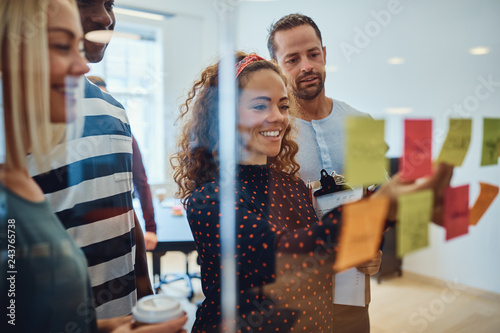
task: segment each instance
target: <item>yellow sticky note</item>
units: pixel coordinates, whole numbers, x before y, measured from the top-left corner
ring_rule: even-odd
[[[374,258],[379,248],[386,219],[389,206],[389,199],[385,197],[379,197],[362,200],[354,203],[347,204],[343,206],[341,230],[339,235],[338,250],[334,266],[334,270],[341,271],[347,269],[368,261]]]
[[[489,184],[480,182],[480,193],[473,206],[470,210],[469,216],[470,220],[470,225],[476,225],[482,216],[486,211],[489,207],[499,192],[499,187]]]
[[[444,162],[456,166],[461,166],[468,150],[471,138],[472,119],[449,119],[449,128],[447,136],[437,160],[439,162]]]
[[[483,121],[483,142],[482,149],[481,166],[492,165],[498,165],[498,154],[500,143],[500,118],[485,118]]]
[[[400,258],[411,252],[428,246],[429,242],[428,237],[428,229],[432,214],[433,202],[433,194],[432,190],[424,190],[419,192],[402,195],[398,197],[398,212],[396,228],[397,238],[397,254]]]
[[[385,182],[385,171],[387,168],[387,160],[385,157],[387,146],[384,141],[384,120],[376,120],[366,117],[350,117],[345,120],[346,136],[344,175],[347,182],[351,185],[366,185],[379,184]]]

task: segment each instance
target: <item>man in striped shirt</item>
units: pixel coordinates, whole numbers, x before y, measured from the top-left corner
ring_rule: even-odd
[[[148,278],[143,235],[134,212],[132,202],[132,140],[129,122],[123,106],[108,94],[86,80],[84,98],[81,104],[81,112],[75,124],[67,125],[72,127],[79,123],[83,123],[82,133],[59,144],[51,152],[51,170],[36,170],[34,162],[30,160],[30,173],[43,190],[57,215],[67,230],[86,255],[93,291],[93,299],[98,319],[105,319],[130,314],[137,299],[153,292]],[[109,32],[114,29],[115,19],[113,11],[114,0],[77,0],[84,32],[95,31]],[[91,62],[98,62],[102,60],[107,44],[96,43],[86,40],[84,44],[87,59]]]

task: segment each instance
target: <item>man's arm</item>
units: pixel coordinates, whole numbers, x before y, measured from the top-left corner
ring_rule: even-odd
[[[143,164],[142,157],[140,150],[134,136],[132,135],[133,165],[132,169],[133,175],[133,182],[137,192],[140,201],[145,223],[146,234],[143,234],[147,251],[154,250],[157,244],[156,225],[154,215],[154,211],[151,193],[145,169]]]
[[[136,277],[137,295],[139,299],[145,296],[149,295],[154,294],[151,284],[148,271],[147,260],[144,238],[143,235],[142,230],[135,212],[134,213],[136,245],[135,268]]]
[[[156,225],[154,217],[154,209],[152,201],[151,191],[143,162],[141,153],[135,137],[132,134],[132,140],[133,162],[132,166],[133,180],[134,185],[138,193],[137,193],[140,201],[144,219],[145,221],[145,227],[146,231],[156,233]]]

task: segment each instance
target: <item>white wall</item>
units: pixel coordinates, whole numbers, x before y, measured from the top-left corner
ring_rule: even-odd
[[[327,52],[327,65],[337,67],[337,71],[327,72],[326,89],[327,95],[342,100],[363,111],[371,113],[374,117],[386,119],[386,139],[391,147],[389,155],[398,157],[402,151],[402,119],[428,117],[434,119],[434,156],[438,154],[446,134],[449,116],[473,118],[473,135],[470,148],[463,165],[455,170],[452,185],[470,184],[470,200],[472,204],[478,194],[479,180],[500,186],[500,166],[479,167],[482,136],[482,117],[500,117],[500,64],[499,60],[500,42],[500,2],[493,0],[442,0],[398,1],[363,0],[311,1],[287,0],[271,2],[243,2],[239,9],[238,48],[268,56],[266,45],[267,31],[270,24],[288,13],[299,12],[312,17],[321,29]],[[404,258],[404,269],[439,279],[454,280],[465,285],[500,293],[500,220],[500,199],[497,199],[477,226],[471,227],[468,235],[446,242],[443,228],[431,226],[430,246]],[[476,89],[481,83],[480,78],[490,78],[495,82],[486,98],[476,98]],[[411,107],[413,112],[404,116],[387,115],[384,110],[389,107]],[[467,51],[475,46],[487,46],[492,49],[488,55],[472,56]],[[360,52],[348,57],[340,48],[348,44],[358,48]],[[386,64],[389,57],[404,57],[406,62],[398,66]],[[376,21],[382,10],[390,13],[389,8],[395,13],[385,17],[384,26]],[[366,29],[374,36],[362,42],[359,31]],[[487,92],[482,87],[480,93]]]

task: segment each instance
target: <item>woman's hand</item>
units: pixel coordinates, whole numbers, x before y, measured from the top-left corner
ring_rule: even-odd
[[[405,182],[400,178],[399,174],[394,175],[391,179],[380,187],[371,197],[381,196],[379,195],[387,196],[390,200],[389,210],[387,219],[391,221],[395,221],[397,216],[397,198],[401,195],[412,193],[427,189],[433,190],[434,197],[434,201],[432,221],[437,224],[443,226],[443,214],[444,192],[449,185],[453,174],[453,166],[443,163],[439,163],[435,169],[433,175],[423,178],[411,183]]]
[[[380,268],[382,260],[382,252],[380,249],[375,257],[375,258],[356,267],[358,271],[364,274],[372,276],[378,272]]]

